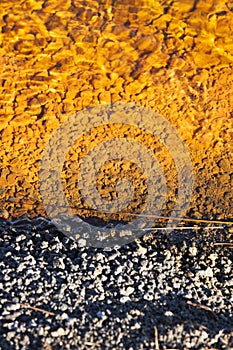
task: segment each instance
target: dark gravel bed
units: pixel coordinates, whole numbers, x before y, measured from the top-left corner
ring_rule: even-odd
[[[0,219],[0,348],[5,350],[10,349],[45,349],[49,350],[66,349],[233,349],[233,249],[226,246],[215,245],[216,242],[232,242],[232,229],[206,229],[165,232],[155,232],[144,237],[129,245],[116,249],[79,248],[75,241],[64,236],[48,221],[42,218],[30,220],[23,219],[13,222]]]

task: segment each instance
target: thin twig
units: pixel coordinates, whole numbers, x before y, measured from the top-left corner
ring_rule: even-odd
[[[204,305],[203,305],[195,303],[192,302],[188,300],[187,303],[187,304],[192,306],[195,307],[200,308],[198,309],[203,309],[210,312],[216,319],[217,317],[216,313],[209,307]]]
[[[19,303],[21,302],[15,302],[18,304],[22,307],[34,310],[35,311],[41,312],[46,314],[53,315],[53,316],[56,315],[55,313],[39,308],[31,306],[27,304]],[[8,299],[5,300],[8,302],[13,303],[13,301]]]
[[[159,350],[159,346],[158,335],[158,330],[156,326],[154,326],[154,330],[155,344],[155,350]]]
[[[135,213],[123,212],[119,212],[119,214],[124,215],[126,215],[136,217],[141,217],[159,219],[168,220],[189,222],[202,223],[208,223],[222,225],[228,225],[233,226],[233,221],[214,220],[198,219],[187,218],[179,217],[160,216],[156,215],[148,214]],[[96,209],[89,208],[75,207],[76,210],[81,210],[89,212],[93,211],[94,212],[100,212]],[[104,211],[100,213],[104,214],[114,214],[110,211]]]
[[[177,229],[178,230],[196,230],[200,230],[200,229],[204,230],[219,229],[223,229],[223,227],[216,226],[204,227],[191,227],[193,226],[186,227],[182,227],[177,226],[173,227],[167,227],[161,228],[154,227],[142,228],[139,230],[144,231],[151,230],[155,231],[159,230],[163,231],[164,229],[165,231]],[[132,231],[138,229],[131,229]]]
[[[213,244],[216,246],[223,246],[231,248],[233,248],[233,243],[227,242],[217,242]]]

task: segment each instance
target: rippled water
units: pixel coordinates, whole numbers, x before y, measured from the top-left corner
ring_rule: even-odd
[[[233,20],[233,7],[231,1],[121,1],[45,1],[3,1],[0,10],[1,39],[0,56],[1,63],[0,112],[1,147],[0,152],[1,171],[0,176],[0,196],[1,216],[11,218],[26,215],[32,217],[46,214],[39,188],[40,162],[45,148],[53,132],[72,115],[93,106],[104,105],[111,106],[118,102],[129,103],[145,107],[166,119],[175,129],[183,141],[191,160],[194,183],[193,193],[186,217],[232,219],[233,214],[232,203],[233,105],[232,80],[233,42],[232,36]],[[77,183],[78,164],[94,147],[115,138],[126,139],[142,144],[151,152],[160,165],[166,181],[167,191],[163,211],[163,215],[170,215],[179,200],[178,192],[190,179],[178,183],[178,170],[174,162],[176,143],[168,149],[163,145],[163,138],[156,137],[147,130],[138,130],[136,125],[127,126],[125,114],[118,123],[93,127],[79,138],[68,151],[60,174],[67,201],[76,214],[86,220],[92,217],[96,220],[129,220],[128,216],[118,211],[110,215],[102,211],[92,214],[90,205],[85,202]],[[146,179],[140,166],[114,158],[108,163],[103,164],[96,178],[96,186],[102,197],[111,202],[117,198],[116,187],[119,179],[126,178],[134,184],[133,201],[122,212],[141,213],[148,191]],[[91,115],[87,124],[91,125],[96,115]],[[53,202],[57,207],[60,212],[59,203]],[[82,123],[81,119],[77,124],[78,129]]]

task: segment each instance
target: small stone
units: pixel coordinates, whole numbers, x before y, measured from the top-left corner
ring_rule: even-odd
[[[119,266],[116,270],[115,273],[115,275],[121,274],[123,272],[124,268],[123,266]]]
[[[197,272],[197,275],[200,277],[213,277],[213,270],[209,267],[205,270],[201,270]]]
[[[153,294],[147,293],[146,293],[143,298],[146,300],[151,301],[155,298],[154,297]]]
[[[194,246],[189,248],[189,252],[191,256],[196,256],[197,254],[197,248]]]
[[[46,241],[42,242],[41,247],[43,249],[49,248],[48,247],[48,243],[49,242]]]
[[[63,336],[67,334],[67,331],[64,329],[60,327],[61,328],[59,328],[55,331],[51,332],[51,335],[54,337],[58,337]]]
[[[127,296],[128,296],[134,292],[134,288],[132,287],[128,287],[126,290],[122,289],[120,290],[122,291],[120,291],[122,295]]]
[[[147,248],[145,248],[140,245],[138,245],[138,247],[137,252],[138,252],[143,255],[145,255],[147,252]]]
[[[125,296],[123,297],[121,297],[120,300],[121,303],[125,303],[129,301],[131,301],[131,299],[129,297]]]
[[[86,240],[84,239],[80,239],[79,238],[78,243],[80,247],[85,247],[86,245]]]
[[[169,311],[166,311],[164,314],[165,316],[170,317],[174,315],[173,312]]]
[[[209,259],[213,261],[214,261],[218,258],[218,254],[214,253],[213,253],[209,255]]]
[[[69,318],[68,314],[64,312],[61,316],[61,319],[64,320]]]
[[[134,324],[131,328],[133,330],[140,329],[141,327],[141,326],[138,322]]]

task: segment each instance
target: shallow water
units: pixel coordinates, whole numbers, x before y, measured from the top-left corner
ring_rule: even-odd
[[[4,1],[1,5],[1,39],[0,57],[1,61],[0,114],[1,145],[0,204],[2,217],[11,218],[26,215],[32,217],[46,214],[40,187],[41,181],[39,177],[44,150],[52,133],[77,112],[76,128],[84,132],[68,150],[62,148],[60,142],[56,146],[62,153],[67,151],[64,163],[60,166],[63,189],[67,202],[74,212],[85,219],[104,220],[130,220],[123,212],[134,213],[143,212],[148,192],[147,174],[143,174],[142,162],[126,158],[128,150],[123,150],[124,155],[105,159],[109,149],[96,158],[103,160],[96,176],[96,187],[105,202],[110,203],[110,214],[100,208],[89,186],[84,197],[78,183],[78,164],[94,147],[113,139],[128,139],[148,149],[160,166],[160,177],[153,183],[159,187],[153,193],[159,203],[163,200],[161,211],[162,215],[170,215],[179,204],[180,215],[188,217],[231,220],[233,216],[232,200],[233,100],[232,96],[233,24],[233,9],[231,1],[116,1],[46,1]],[[184,142],[185,149],[184,154],[189,156],[191,163],[187,165],[187,157],[182,166],[174,161],[180,154],[177,138],[169,143],[164,142],[171,136],[170,128],[165,129],[158,135],[153,134],[147,123],[148,113],[141,113],[141,123],[132,123],[135,113],[133,105],[145,107],[150,111],[166,119]],[[126,108],[123,112],[116,111],[115,122],[109,125],[103,124],[103,117],[94,107],[88,120],[82,119],[87,107],[105,106],[111,116],[113,106],[118,102],[125,103]],[[54,185],[46,190],[54,194],[51,205],[59,214],[62,210],[57,195],[57,183],[54,178]],[[194,180],[192,195],[179,196],[179,191],[191,184]],[[118,198],[122,207],[114,212],[112,203]],[[178,177],[183,166],[191,169],[192,174],[183,170],[181,178]],[[87,163],[83,173],[91,174]],[[166,186],[166,194],[160,185],[162,180]],[[70,131],[66,130],[62,138],[67,139]],[[87,194],[91,198],[94,209],[87,200]],[[131,195],[132,202],[127,202],[127,193]],[[43,178],[54,176],[49,173]],[[154,129],[158,126],[155,118]],[[128,183],[125,178],[132,183],[131,188]],[[55,148],[53,144],[51,155]]]

